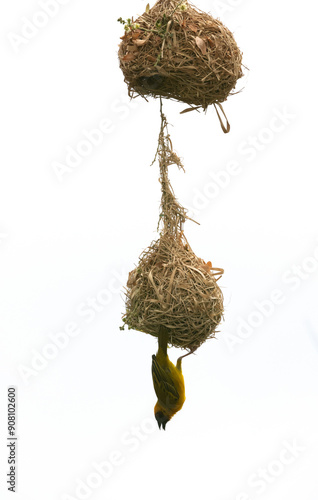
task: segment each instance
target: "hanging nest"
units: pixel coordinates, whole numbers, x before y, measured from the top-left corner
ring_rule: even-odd
[[[119,47],[119,56],[120,64],[128,89],[129,96],[133,98],[139,95],[156,97],[160,96],[184,102],[193,107],[206,109],[210,105],[224,102],[235,86],[237,81],[242,75],[242,55],[236,43],[232,34],[220,21],[201,11],[186,1],[170,0],[159,0],[154,6],[135,21],[128,19],[128,21],[118,20],[125,24],[125,34]]]
[[[141,255],[137,267],[129,273],[126,291],[126,312],[123,318],[124,323],[130,328],[150,334],[157,337],[161,326],[165,326],[169,330],[170,342],[173,346],[183,348],[193,352],[206,340],[214,337],[216,329],[222,318],[223,310],[223,294],[217,283],[224,270],[217,268],[213,268],[211,262],[207,263],[195,255],[185,237],[183,230],[183,223],[187,219],[186,210],[177,202],[168,178],[168,165],[175,164],[183,169],[180,159],[173,151],[171,141],[167,131],[167,122],[161,110],[162,122],[157,153],[160,169],[160,179],[162,191],[160,222],[163,226],[159,239],[151,244]]]
[[[170,337],[170,342],[173,346],[188,349],[193,352],[207,339],[214,337],[215,331],[222,318],[223,308],[223,295],[216,281],[216,276],[221,274],[221,270],[212,269],[212,265],[197,257],[181,236],[179,242],[167,234],[165,234],[144,251],[140,258],[137,268],[130,272],[127,287],[126,313],[123,320],[130,328],[157,336],[161,325],[169,329]]]

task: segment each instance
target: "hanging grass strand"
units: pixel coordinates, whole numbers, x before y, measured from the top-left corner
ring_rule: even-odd
[[[157,152],[155,159],[158,159],[160,172],[160,179],[162,195],[161,202],[161,221],[163,225],[163,234],[169,234],[175,237],[181,232],[183,224],[187,218],[185,208],[177,201],[168,176],[168,170],[169,166],[175,164],[180,169],[184,170],[181,160],[173,150],[172,144],[168,130],[168,124],[165,116],[162,110],[162,101],[160,98],[160,108],[161,126],[159,135]]]

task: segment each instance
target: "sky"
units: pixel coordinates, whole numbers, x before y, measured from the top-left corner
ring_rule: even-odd
[[[242,92],[229,97],[223,106],[232,128],[228,135],[222,132],[213,106],[207,112],[180,114],[187,104],[163,101],[174,149],[183,160],[185,173],[172,166],[169,176],[177,197],[199,224],[185,223],[185,234],[195,254],[225,271],[219,283],[224,295],[225,314],[217,335],[182,363],[187,397],[182,410],[169,422],[165,432],[159,430],[152,411],[156,400],[151,377],[151,357],[157,350],[156,339],[141,332],[120,330],[124,309],[124,286],[142,251],[156,238],[160,199],[157,162],[152,166],[160,125],[159,100],[129,99],[116,54],[123,28],[116,20],[144,13],[147,0],[112,2],[73,0],[18,0],[0,4],[0,20],[2,73],[0,99],[1,112],[0,259],[0,497],[9,498],[10,452],[14,453],[16,500],[120,500],[134,494],[141,500],[199,496],[205,500],[313,500],[317,498],[316,466],[318,458],[317,405],[318,350],[317,291],[318,264],[316,123],[317,99],[313,84],[318,72],[313,62],[316,30],[312,3],[239,0],[198,0],[195,6],[219,18],[232,31],[243,54],[245,73],[235,89]],[[8,438],[8,388],[15,388],[16,442]],[[181,352],[171,347],[169,357],[174,363]]]

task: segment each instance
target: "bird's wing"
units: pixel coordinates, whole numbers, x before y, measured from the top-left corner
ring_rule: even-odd
[[[166,370],[161,367],[157,360],[156,356],[154,354],[152,357],[152,373],[154,386],[156,394],[159,400],[167,404],[175,404],[179,401],[180,397],[179,393],[176,387],[169,368]]]

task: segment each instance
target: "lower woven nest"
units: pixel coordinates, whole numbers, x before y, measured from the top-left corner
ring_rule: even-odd
[[[214,336],[215,331],[222,318],[223,308],[223,298],[222,293],[216,282],[212,269],[203,260],[198,258],[182,239],[178,242],[166,234],[156,241],[147,249],[143,253],[136,268],[129,274],[125,321],[131,328],[157,336],[161,324],[170,330],[170,343],[176,347],[186,348],[192,351],[196,350],[205,340]]]
[[[206,262],[195,255],[185,237],[183,231],[183,224],[187,217],[185,209],[177,202],[168,178],[168,165],[175,164],[183,169],[180,159],[173,151],[171,141],[167,131],[167,122],[161,110],[161,128],[157,153],[160,169],[160,179],[162,190],[160,224],[163,225],[159,239],[155,241],[141,254],[137,267],[129,273],[126,291],[126,312],[123,317],[124,322],[129,328],[150,334],[157,337],[161,326],[165,326],[169,331],[169,343],[173,346],[189,350],[193,352],[206,340],[215,336],[216,329],[222,318],[223,312],[223,294],[217,283],[223,272],[221,268],[213,268],[211,262]]]

